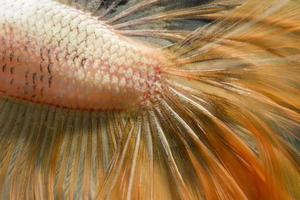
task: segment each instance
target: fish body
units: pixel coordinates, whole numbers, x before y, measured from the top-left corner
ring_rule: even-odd
[[[1,61],[0,82],[0,89],[5,95],[41,103],[76,109],[98,110],[117,109],[128,109],[144,105],[152,101],[159,92],[161,85],[159,72],[163,62],[159,51],[119,35],[101,21],[85,13],[50,0],[19,0],[13,1],[5,0],[1,2],[0,13],[0,39],[1,43],[0,52]]]
[[[153,200],[200,200],[287,200],[300,199],[299,185],[300,181],[299,143],[300,139],[300,4],[298,0],[216,0],[212,1],[164,0],[105,0],[0,0],[0,118],[0,199],[54,199]]]

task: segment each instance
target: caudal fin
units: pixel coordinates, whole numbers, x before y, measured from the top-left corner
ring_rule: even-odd
[[[198,162],[193,163],[195,170],[202,165],[204,171],[214,176],[202,180],[203,189],[208,189],[204,192],[210,200],[216,197],[223,199],[299,199],[299,167],[300,87],[299,77],[300,73],[300,31],[300,3],[296,1],[258,1],[252,0],[247,2],[230,14],[209,14],[210,18],[215,16],[216,22],[193,32],[183,41],[172,46],[167,50],[173,52],[173,60],[175,64],[164,69],[164,76],[167,81],[165,93],[165,101],[162,106],[176,119],[173,123],[184,128],[183,133],[194,133],[199,143],[204,143],[216,164],[208,163],[204,154],[198,157]],[[198,176],[202,177],[203,171],[199,171]],[[213,168],[220,164],[221,168]],[[190,137],[187,141],[193,141]]]
[[[172,64],[162,69],[162,77],[164,81],[163,92],[161,101],[148,108],[129,113],[123,112],[106,112],[100,113],[65,110],[46,106],[29,104],[8,99],[0,99],[0,196],[5,199],[80,198],[119,199],[246,199],[300,199],[299,185],[300,181],[299,139],[300,123],[300,59],[300,3],[296,0],[281,0],[215,1],[203,4],[181,6],[174,1],[140,0],[135,4],[116,6],[122,1],[110,1],[95,0],[81,5],[100,17],[122,34],[155,43],[159,48],[163,48]],[[189,26],[183,26],[190,20],[201,27],[195,30]],[[146,11],[151,9],[156,9],[156,13]]]

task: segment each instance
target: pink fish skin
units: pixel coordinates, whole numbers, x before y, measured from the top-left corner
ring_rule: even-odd
[[[138,108],[159,99],[162,84],[160,71],[165,62],[161,52],[145,44],[131,40],[118,34],[109,26],[88,14],[50,0],[5,0],[1,2],[0,13],[0,91],[6,96],[47,104],[74,109],[95,110],[122,110]]]

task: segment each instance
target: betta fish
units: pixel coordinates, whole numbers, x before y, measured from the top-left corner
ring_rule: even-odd
[[[190,200],[229,200],[233,199],[264,200],[300,200],[300,1],[293,0],[86,0],[0,0],[0,199],[40,199],[173,200],[177,199]]]

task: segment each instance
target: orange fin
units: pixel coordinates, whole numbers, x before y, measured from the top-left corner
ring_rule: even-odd
[[[114,111],[97,113],[93,112],[74,111],[0,98],[0,196],[4,199],[79,199],[87,197],[93,199],[218,199],[222,200],[239,199],[300,199],[299,184],[300,180],[299,157],[300,103],[299,31],[300,5],[296,0],[249,0],[239,6],[241,1],[221,1],[200,5],[193,5],[192,9],[177,7],[151,15],[134,18],[133,14],[157,7],[158,0],[141,1],[130,8],[116,6],[119,1],[104,8],[93,5],[96,15],[100,16],[125,35],[148,37],[152,36],[172,41],[164,50],[172,64],[163,68],[161,73],[165,83],[161,101],[150,107],[133,112],[120,112]],[[169,28],[171,23],[167,22],[198,17],[217,20],[193,30],[185,29]],[[142,22],[154,23],[156,30],[149,27],[139,27]],[[226,7],[217,5],[218,2],[230,5],[234,2],[239,3]],[[208,7],[219,12],[203,13]],[[97,0],[80,2],[103,3]],[[163,48],[166,43],[160,43]]]

